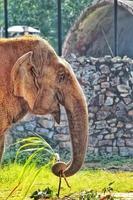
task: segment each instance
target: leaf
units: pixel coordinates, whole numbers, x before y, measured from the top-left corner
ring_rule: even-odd
[[[107,185],[109,186],[113,185],[115,182],[115,181],[111,182]]]

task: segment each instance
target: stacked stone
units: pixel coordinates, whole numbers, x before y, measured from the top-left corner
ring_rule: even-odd
[[[16,142],[16,140],[20,140],[19,139],[31,136],[35,136],[39,135],[43,137],[49,142],[51,140],[52,140],[55,130],[55,123],[52,117],[49,115],[43,117],[39,116],[35,116],[28,114],[24,119],[13,126],[12,127],[9,131],[10,132],[7,136],[7,140],[8,144]]]
[[[68,60],[76,74],[79,81],[85,93],[88,102],[89,116],[89,140],[88,149],[90,153],[102,155],[105,154],[114,154],[124,156],[133,156],[133,60],[126,57],[123,58],[117,57],[106,56],[102,58],[96,58],[76,57],[75,55],[71,55]],[[37,133],[54,143],[54,147],[58,148],[59,150],[66,149],[70,148],[70,139],[66,114],[63,108],[62,109],[61,122],[59,126],[53,121],[52,117],[33,117],[28,120],[23,121],[16,126],[14,126],[11,130],[13,137],[17,132],[17,137],[21,136],[22,137],[30,134],[33,132]]]
[[[115,154],[123,156],[133,156],[133,60],[126,57],[122,58],[119,57],[111,58],[111,56],[106,56],[103,58],[91,58],[81,57],[77,58],[74,54],[68,59],[77,75],[77,77],[85,92],[88,102],[89,116],[90,128],[89,133],[90,137],[89,142],[89,150],[91,153],[103,155],[104,154]]]

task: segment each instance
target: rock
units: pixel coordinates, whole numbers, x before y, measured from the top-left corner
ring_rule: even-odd
[[[121,93],[128,93],[130,89],[128,86],[121,84],[117,86],[118,91]]]
[[[133,155],[133,147],[128,147],[128,155],[131,156]]]
[[[100,107],[102,105],[104,105],[105,99],[105,95],[101,94],[100,96],[99,94],[99,103]]]
[[[81,56],[83,57],[78,57],[77,60],[79,62],[82,64],[83,64],[85,60],[85,56]]]
[[[120,156],[129,156],[129,152],[127,147],[119,147]]]
[[[106,121],[97,121],[96,123],[95,121],[96,129],[103,129],[107,128],[107,126]]]
[[[104,139],[108,139],[106,140],[110,139],[114,139],[115,138],[114,134],[108,134],[104,136]]]
[[[99,91],[100,89],[100,85],[94,85],[94,89],[95,91]]]
[[[117,140],[115,138],[113,141],[113,147],[116,147]]]
[[[133,117],[133,110],[129,110],[131,111],[128,111],[128,115],[132,117]]]
[[[132,99],[131,101],[131,98],[127,97],[128,98],[123,98],[124,102],[127,104],[131,103]]]
[[[115,138],[118,138],[125,137],[125,134],[123,129],[121,129],[115,133]]]
[[[108,66],[104,64],[105,65],[101,65],[100,68],[102,74],[109,74],[110,72],[109,67]]]
[[[66,134],[57,134],[55,135],[54,135],[53,139],[56,141],[62,142],[61,141],[63,142],[68,141],[70,141],[70,135]]]
[[[120,147],[124,147],[125,145],[125,140],[121,138],[118,138],[117,141],[117,146]]]
[[[123,59],[123,61],[127,63],[128,61],[128,63],[132,63],[132,59],[127,57],[128,56],[124,56]]]
[[[105,120],[110,114],[110,112],[102,111],[98,111],[96,114],[97,121],[98,120]]]
[[[110,55],[105,55],[104,59],[105,59],[106,62],[110,62],[112,58]]]
[[[130,129],[133,128],[133,123],[128,123],[125,125],[126,129]]]
[[[120,121],[118,121],[117,126],[119,128],[120,128],[124,127],[124,123]]]
[[[72,57],[75,61],[76,58],[76,55],[72,53],[71,54],[71,59]]]
[[[16,125],[16,130],[22,132],[24,132],[24,126],[20,125],[18,125],[17,127]]]
[[[95,117],[95,114],[90,112],[89,115],[89,117],[90,119]],[[89,120],[89,122],[90,122],[90,121]]]
[[[128,95],[128,93],[121,93],[120,96],[123,97],[127,97]]]
[[[99,134],[98,136],[97,134],[97,139],[100,140],[104,139],[103,138],[103,135]]]
[[[121,62],[121,57],[117,56],[118,57],[113,57],[111,60],[112,63],[117,63]]]
[[[127,117],[125,116],[127,116],[127,112],[126,109],[125,104],[124,104],[121,102],[117,104],[116,109],[116,115],[119,121],[120,119],[120,121],[123,120],[121,121],[126,121]]]
[[[110,132],[106,129],[101,129],[103,130],[100,130],[99,134],[104,135],[109,133]]]
[[[88,153],[91,154],[93,154],[95,149],[94,147],[90,147],[89,145],[88,149]]]
[[[98,111],[98,107],[97,106],[93,106],[92,102],[93,104],[93,101],[91,101],[90,104],[89,111],[95,113]]]
[[[120,82],[120,77],[119,78],[118,76],[111,78],[111,82],[110,80],[111,86],[116,87]]]
[[[34,121],[32,122],[28,122],[24,124],[25,129],[29,131],[34,131],[36,127],[36,122]]]
[[[108,140],[110,139],[106,140],[99,141],[99,146],[112,146],[112,140]]]
[[[118,155],[119,152],[118,147],[112,147],[112,154],[114,155]]]
[[[42,135],[46,135],[49,134],[50,131],[48,129],[42,128],[36,128],[36,131],[35,132]]]
[[[113,97],[118,96],[116,94],[110,91],[107,91],[106,94],[106,96],[111,97]]]
[[[52,129],[54,125],[54,120],[52,120],[52,118],[47,119],[45,118],[40,118],[38,122],[41,126],[45,128]]]
[[[108,106],[109,106],[113,105],[114,101],[115,100],[111,97],[107,97],[106,102],[105,100],[105,105]]]
[[[133,109],[133,102],[129,104],[128,103],[127,109],[128,111]]]
[[[110,128],[111,133],[113,133],[117,132],[117,127],[111,127],[111,130]]]
[[[98,142],[98,138],[94,137],[91,136],[89,142],[90,146],[97,146]]]
[[[106,147],[106,151],[107,153],[111,153],[112,155],[112,147]]]
[[[133,138],[130,138],[125,140],[126,144],[126,146],[131,147],[133,148]]]
[[[106,152],[106,147],[103,146],[99,148],[99,155],[104,156],[105,156]]]
[[[94,65],[89,65],[87,69],[87,70],[96,72],[96,66]]]
[[[101,88],[104,88],[105,89],[110,87],[110,83],[108,82],[101,82]]]
[[[90,60],[93,65],[95,65],[98,61],[99,59],[98,58],[90,57]]]
[[[115,98],[115,103],[117,103],[121,100],[119,98]]]
[[[116,70],[121,70],[123,65],[123,63],[118,63],[114,64],[115,71]]]
[[[108,125],[109,124],[113,124],[111,123],[116,124],[117,120],[116,118],[111,118],[113,119],[107,120]]]
[[[121,70],[119,73],[119,76],[123,76],[124,74],[123,70],[122,72]]]
[[[71,147],[71,143],[69,142],[60,142],[59,145],[60,148],[63,149],[70,149]]]
[[[48,135],[47,133],[47,138],[49,139],[53,139],[54,133],[54,131],[49,131]]]

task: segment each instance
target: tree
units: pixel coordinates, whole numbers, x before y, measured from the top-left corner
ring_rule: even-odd
[[[57,49],[57,0],[27,0],[8,0],[8,12],[9,26],[18,25],[23,25],[32,26],[40,29],[42,36],[49,40],[52,45]],[[62,23],[63,35],[62,37],[64,41],[64,39],[66,34],[71,26],[74,22],[76,18],[85,7],[93,1],[91,0],[73,0],[75,1],[69,0],[62,0]],[[3,0],[0,0],[0,26],[4,26],[3,4]]]
[[[56,44],[56,40],[55,42],[54,38],[56,34],[56,12],[57,8],[56,3],[54,0],[46,1],[48,0],[37,0],[39,1],[33,0],[13,0],[15,1],[9,0],[9,4],[8,2],[9,8],[9,24],[10,26],[15,25],[23,25],[32,26],[36,28],[39,28],[42,34],[42,36],[51,41],[52,45],[55,46]]]
[[[69,0],[63,0],[62,7],[62,16],[63,20],[62,18],[63,24],[63,40],[66,35],[69,29],[72,25],[76,19],[85,8],[90,5],[93,0],[73,0],[75,1]]]

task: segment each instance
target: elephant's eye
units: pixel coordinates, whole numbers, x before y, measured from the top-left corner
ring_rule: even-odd
[[[65,78],[65,73],[61,72],[63,73],[60,73],[58,79],[59,83],[64,82],[66,77]]]

